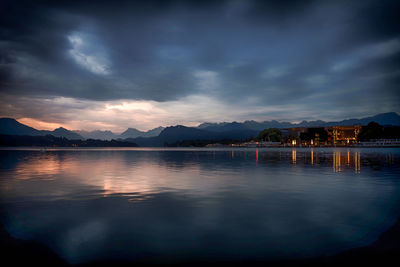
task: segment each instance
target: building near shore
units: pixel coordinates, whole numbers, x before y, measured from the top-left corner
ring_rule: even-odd
[[[361,130],[362,126],[358,125],[354,125],[356,126],[339,126],[325,127],[325,128],[328,132],[328,134],[331,138],[331,143],[334,144],[346,144],[353,143],[357,142],[357,137],[359,133]]]
[[[352,126],[338,126],[316,127],[302,127],[282,129],[284,143],[289,144],[287,145],[297,146],[301,145],[305,146],[336,145],[341,145],[352,144],[357,142],[357,136],[361,130],[362,126],[358,125]]]

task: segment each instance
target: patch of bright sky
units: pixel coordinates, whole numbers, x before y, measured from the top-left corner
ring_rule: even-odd
[[[131,102],[126,102],[111,104],[105,104],[105,108],[108,110],[112,110],[129,111],[141,110],[146,111],[152,111],[150,110],[154,109],[154,104],[153,104],[149,101],[129,101]]]
[[[36,129],[41,130],[53,130],[60,127],[66,127],[62,124],[58,123],[45,122],[37,119],[29,118],[21,118],[17,120],[23,124],[28,125]]]
[[[74,33],[70,35],[69,34],[68,39],[72,47],[68,52],[75,62],[85,69],[95,74],[102,75],[106,75],[110,74],[110,63],[108,59],[104,48],[99,45],[99,41],[93,36],[81,33]]]

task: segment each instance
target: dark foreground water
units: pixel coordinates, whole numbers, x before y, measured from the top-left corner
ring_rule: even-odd
[[[321,256],[369,244],[394,223],[400,214],[400,149],[388,148],[360,149],[301,149],[216,149],[182,150],[144,149],[48,150],[44,152],[32,150],[0,150],[0,222],[13,237],[36,241],[46,245],[70,263],[115,259],[149,261],[224,260],[277,260]]]

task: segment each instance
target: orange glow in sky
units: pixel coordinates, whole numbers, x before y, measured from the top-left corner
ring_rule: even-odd
[[[45,122],[38,120],[30,118],[22,118],[17,120],[19,121],[19,122],[26,125],[34,128],[40,130],[53,130],[57,128],[61,127],[68,128],[62,124],[57,123],[53,123]]]

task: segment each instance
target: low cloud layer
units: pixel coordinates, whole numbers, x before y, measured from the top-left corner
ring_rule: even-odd
[[[284,119],[294,121],[305,119],[340,119],[372,115],[380,112],[399,111],[400,57],[400,22],[397,12],[400,8],[398,1],[175,1],[6,1],[0,13],[0,116],[13,117],[52,128],[56,124],[75,129],[111,129],[119,131],[127,127],[147,129],[161,125],[187,124],[193,125],[206,121]]]

